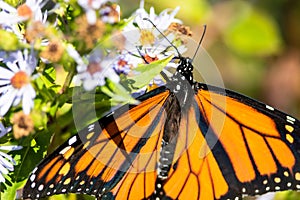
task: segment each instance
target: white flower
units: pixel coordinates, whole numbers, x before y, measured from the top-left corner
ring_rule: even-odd
[[[47,13],[46,11],[44,15],[41,10],[41,9],[47,2],[48,1],[36,0],[26,0],[26,2],[18,7],[17,9],[13,7],[1,0],[0,1],[0,7],[2,10],[0,13],[0,24],[3,25],[10,25],[15,24],[19,22],[25,21],[29,19],[31,19],[35,21],[40,21],[44,23],[46,21],[47,17]]]
[[[112,4],[114,5],[108,5],[102,6],[100,10],[99,9],[99,13],[103,22],[113,24],[120,21],[120,6],[116,4]]]
[[[2,28],[3,29],[10,32],[14,33],[20,40],[25,42],[24,34],[18,25],[19,22],[22,22],[30,19],[34,21],[39,21],[45,24],[47,19],[48,12],[46,10],[44,14],[43,14],[41,9],[47,2],[48,1],[36,0],[26,0],[26,2],[18,7],[17,9],[13,7],[1,0],[0,1],[0,9],[2,9],[2,11],[0,11],[0,24]]]
[[[78,74],[76,75],[75,80],[77,79],[78,80],[82,83],[85,90],[89,91],[93,89],[97,86],[101,86],[105,84],[105,78],[109,78],[111,80],[115,82],[119,82],[119,77],[116,73],[112,67],[113,60],[109,56],[103,57],[102,53],[98,49],[94,50],[91,54],[86,56],[88,61],[88,63],[83,59],[73,47],[69,45],[66,49],[69,54],[77,63],[78,64],[77,69]]]
[[[122,33],[125,39],[124,49],[132,54],[138,55],[137,54],[132,52],[136,52],[138,48],[138,54],[142,58],[142,63],[150,63],[154,61],[164,59],[169,56],[180,57],[187,49],[182,42],[178,42],[176,38],[176,34],[169,30],[170,25],[173,23],[181,23],[180,20],[175,18],[175,16],[179,10],[179,7],[177,7],[173,10],[169,9],[164,10],[159,14],[155,14],[154,8],[151,6],[149,14],[144,8],[144,1],[141,1],[140,6],[132,16],[133,19],[128,24],[124,29]],[[175,71],[173,70],[168,70],[171,68],[177,68],[178,64],[173,61],[169,62],[163,71],[169,78],[173,74],[168,71]],[[153,79],[152,83],[158,86],[165,84],[165,81],[158,75]]]
[[[29,55],[27,50],[24,50],[24,52],[18,51],[11,54],[9,58],[15,58],[15,62],[10,60],[5,63],[8,68],[0,67],[0,116],[4,116],[12,105],[15,106],[19,104],[22,100],[22,106],[24,114],[29,114],[31,109],[33,108],[33,100],[36,94],[30,82],[32,78],[31,76],[36,66],[37,61],[32,52]]]
[[[156,15],[153,7],[150,8],[150,12],[148,14],[144,8],[144,1],[141,1],[140,6],[132,16],[134,19],[125,26],[122,32],[125,38],[125,48],[127,51],[131,51],[138,47],[142,48],[141,51],[146,54],[149,53],[153,55],[154,50],[156,52],[154,56],[156,56],[160,59],[160,55],[163,51],[164,56],[177,53],[175,49],[169,47],[173,46],[171,44],[175,38],[175,35],[173,34],[162,35],[160,32],[166,31],[172,23],[181,23],[181,21],[175,18],[175,16],[179,10],[179,7],[176,7],[171,13],[169,8],[163,11],[158,15]],[[185,50],[181,46],[177,49],[183,50],[181,53]],[[155,24],[156,28],[152,25]]]
[[[78,4],[85,10],[87,18],[88,23],[91,24],[95,24],[97,19],[96,10],[100,9],[101,5],[102,5],[109,1],[107,0],[77,0]]]
[[[163,11],[158,15],[155,14],[155,11],[153,7],[150,8],[150,12],[148,14],[147,12],[144,8],[144,1],[141,1],[140,6],[140,8],[136,10],[136,12],[132,14],[133,19],[125,28],[124,26],[124,31],[128,31],[140,29],[145,29],[152,30],[154,37],[155,37],[161,34],[155,29],[153,29],[153,25],[148,21],[143,19],[145,19],[145,18],[153,22],[157,28],[158,29],[163,32],[163,31],[167,30],[171,23],[181,23],[180,19],[175,18],[175,16],[178,12],[180,8],[178,7],[177,7],[171,12],[170,13],[171,9],[167,9]],[[137,25],[138,27],[135,26]]]
[[[14,166],[16,163],[14,159],[9,155],[1,151],[0,152],[0,182],[5,182],[4,174],[5,175],[9,173],[9,171],[14,171]],[[21,149],[23,147],[19,146],[0,146],[0,150],[8,151],[17,150]],[[1,122],[0,123],[0,137],[1,137],[8,133],[11,129],[11,127],[5,128]]]
[[[124,74],[126,75],[130,73],[134,68],[138,66],[139,63],[143,63],[143,59],[139,57],[138,57],[126,52],[118,56],[117,57],[115,61],[112,64],[113,69],[115,70],[117,74]]]

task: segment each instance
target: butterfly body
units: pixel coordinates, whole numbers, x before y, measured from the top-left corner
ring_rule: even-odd
[[[24,189],[24,198],[37,199],[44,196],[69,192],[89,194],[104,199],[198,199],[203,200],[226,199],[240,199],[245,195],[257,195],[272,191],[292,189],[300,189],[300,122],[294,118],[283,113],[271,107],[231,91],[201,83],[194,82],[192,73],[193,67],[189,58],[180,58],[180,63],[176,72],[165,85],[149,92],[137,99],[142,103],[138,105],[125,105],[90,125],[71,138],[54,152],[42,161],[32,173]]]

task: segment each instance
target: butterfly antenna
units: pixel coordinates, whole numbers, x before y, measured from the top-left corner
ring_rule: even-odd
[[[193,62],[194,59],[202,43],[204,36],[206,32],[206,27],[208,26],[204,25],[203,26],[204,29],[202,35],[197,47],[195,52],[192,58],[191,62]]]
[[[143,20],[149,21],[158,32],[165,38],[176,51],[178,55],[179,59],[180,58],[182,57],[177,48],[167,37],[163,34],[151,20],[147,18],[143,18]]]

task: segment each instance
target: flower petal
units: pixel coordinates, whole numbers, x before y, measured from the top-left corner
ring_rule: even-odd
[[[20,71],[19,67],[16,65],[16,62],[11,63],[13,62],[7,62],[6,64],[9,69],[13,72],[16,73]],[[23,63],[20,63],[19,59],[18,62],[21,64],[19,65],[23,65]]]
[[[88,23],[88,24],[93,25],[96,23],[97,19],[96,12],[94,10],[90,9],[88,11],[87,9],[86,15]]]
[[[11,12],[17,12],[17,10],[15,8],[8,4],[3,1],[0,1],[0,8],[6,11]]]
[[[4,150],[9,151],[19,150],[23,148],[22,146],[11,145],[9,146],[0,146],[0,150]]]
[[[6,93],[8,90],[13,89],[11,85],[6,85],[8,86],[1,86],[0,89],[0,94],[2,94],[2,95]]]
[[[1,172],[0,173],[0,182],[5,182],[5,178],[3,176]]]
[[[10,171],[13,171],[14,169],[14,167],[12,163],[11,162],[8,162],[11,161],[9,158],[9,161],[6,159],[3,157],[2,158],[4,159],[0,159],[0,165],[4,165],[2,166],[4,167]],[[4,154],[6,153],[0,152],[0,157]],[[12,157],[7,154],[6,155],[8,156],[12,159]],[[15,164],[15,161],[13,160],[14,162],[13,163]]]
[[[14,73],[11,71],[3,67],[0,67],[0,79],[9,80],[14,76]]]
[[[0,86],[6,85],[10,83],[10,80],[1,80],[0,78]]]
[[[31,98],[25,93],[23,97],[22,103],[22,107],[24,114],[28,115],[29,113],[30,115],[30,112],[33,106],[33,102]]]
[[[8,174],[9,173],[8,169],[7,169],[3,166],[0,164],[0,170],[1,174]],[[0,157],[0,160],[5,158]]]
[[[10,90],[2,96],[0,98],[0,116],[4,116],[7,112],[11,106],[16,96],[17,92],[17,90]]]

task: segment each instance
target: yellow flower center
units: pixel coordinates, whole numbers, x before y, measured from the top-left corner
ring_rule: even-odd
[[[149,45],[154,44],[155,38],[152,32],[148,30],[141,30],[141,32],[140,41],[143,46],[145,45]]]
[[[24,17],[28,17],[28,18],[32,16],[33,13],[31,9],[28,5],[24,4],[20,5],[17,9],[17,12],[19,16]]]
[[[30,78],[29,77],[26,73],[27,72],[21,71],[18,72],[12,77],[10,81],[11,81],[12,86],[17,89],[23,88],[22,87],[30,82]]]

